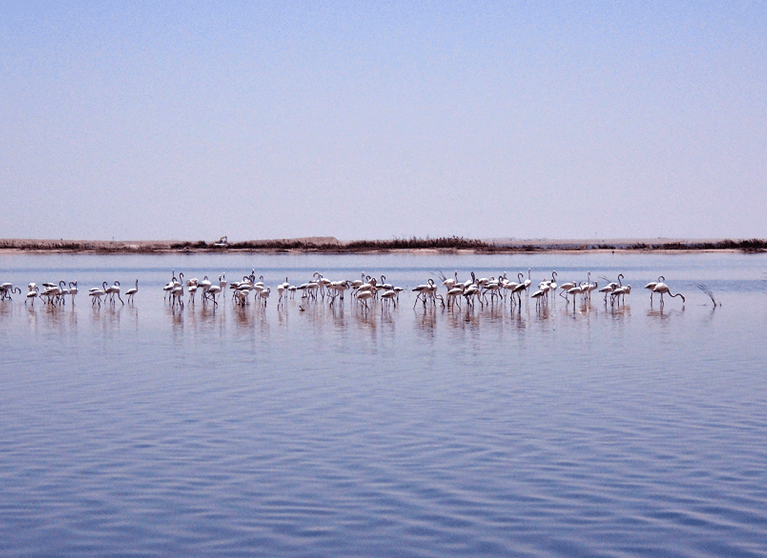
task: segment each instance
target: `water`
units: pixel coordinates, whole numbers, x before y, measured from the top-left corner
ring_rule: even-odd
[[[127,256],[0,256],[0,282],[78,280],[80,292],[74,306],[25,305],[21,296],[0,304],[0,553],[4,556],[674,556],[767,556],[767,388],[764,380],[767,258],[763,255],[544,254],[524,256],[257,256],[251,255]],[[440,270],[452,277],[528,273],[536,283],[557,269],[559,282],[622,274],[635,290],[615,309],[594,292],[591,305],[569,306],[558,296],[541,310],[527,297],[513,313],[509,304],[453,310],[416,305],[410,289]],[[396,308],[363,310],[347,298],[343,305],[307,304],[297,297],[278,310],[276,284],[307,282],[315,270],[332,279],[355,279],[364,271],[406,288]],[[230,282],[254,268],[273,289],[267,307],[192,304],[176,310],[163,301],[162,289],[174,268],[189,277],[226,273]],[[135,304],[92,307],[85,293],[90,286],[120,280],[124,291],[140,279]],[[641,286],[660,275],[688,300],[651,301]],[[707,283],[723,306],[715,308],[695,284]]]

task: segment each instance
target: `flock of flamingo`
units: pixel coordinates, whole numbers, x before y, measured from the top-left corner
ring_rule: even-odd
[[[589,302],[594,291],[604,294],[604,304],[620,305],[625,303],[625,296],[631,294],[631,285],[623,285],[624,274],[619,274],[615,283],[604,277],[606,284],[600,288],[598,282],[591,282],[591,272],[587,274],[587,281],[556,284],[557,272],[551,271],[551,277],[540,282],[532,293],[529,268],[527,277],[521,272],[517,274],[517,281],[510,281],[505,272],[498,277],[476,278],[474,271],[466,281],[459,281],[457,269],[452,279],[439,273],[439,281],[445,290],[440,294],[438,283],[432,278],[411,290],[416,293],[414,305],[440,304],[449,308],[460,308],[462,302],[469,306],[510,302],[512,309],[522,304],[522,293],[535,299],[537,308],[549,303],[550,296],[556,293],[575,308],[578,297]],[[292,285],[286,280],[277,286],[278,306],[299,292],[306,302],[328,301],[331,306],[347,292],[351,292],[352,299],[367,310],[375,302],[396,306],[403,288],[389,284],[383,274],[380,280],[363,272],[358,280],[331,280],[316,271],[310,280],[299,285]],[[272,289],[265,285],[263,277],[256,278],[254,269],[240,281],[228,283],[223,272],[215,283],[207,277],[184,280],[184,273],[176,274],[174,269],[171,280],[163,287],[165,299],[170,305],[182,307],[186,304],[194,304],[199,291],[201,303],[218,305],[219,300],[229,287],[233,303],[242,306],[249,304],[251,292],[256,301],[266,307]],[[29,283],[25,297],[25,304],[41,299],[45,304],[64,305],[68,295],[73,303],[78,292],[77,281],[67,282],[62,280],[57,283]],[[111,286],[105,281],[101,286],[88,289],[92,305],[127,303],[122,299],[120,281],[115,281]],[[663,276],[643,287],[650,291],[651,306],[655,294],[660,295],[660,305],[664,305],[664,296],[686,298],[680,293],[672,294]],[[22,294],[22,289],[4,282],[0,287],[0,301],[12,300],[12,294]],[[132,304],[139,288],[137,279],[133,287],[125,291],[128,304]]]
[[[625,296],[631,293],[631,285],[622,285],[623,274],[619,274],[615,283],[603,277],[607,284],[600,288],[598,282],[591,282],[591,273],[587,273],[587,280],[582,282],[572,281],[561,284],[556,283],[557,271],[552,271],[551,278],[539,282],[536,290],[530,293],[532,282],[528,268],[528,279],[524,278],[524,272],[517,273],[517,281],[510,281],[505,272],[498,277],[478,278],[471,271],[471,279],[461,282],[456,271],[453,279],[441,275],[442,284],[446,290],[444,296],[438,293],[438,287],[432,278],[427,283],[412,290],[418,293],[415,304],[420,300],[424,305],[430,300],[435,304],[438,299],[445,306],[458,306],[462,297],[468,305],[473,307],[476,300],[483,304],[492,304],[495,299],[504,300],[506,295],[512,306],[521,306],[521,297],[524,292],[535,300],[538,308],[547,303],[551,294],[557,292],[569,305],[571,296],[574,309],[579,295],[585,300],[590,301],[592,292],[596,291],[604,295],[605,304],[618,305],[625,303]],[[651,305],[655,293],[660,295],[661,305],[664,304],[664,295],[685,299],[681,293],[672,294],[662,275],[656,281],[648,283],[644,288],[650,290]]]

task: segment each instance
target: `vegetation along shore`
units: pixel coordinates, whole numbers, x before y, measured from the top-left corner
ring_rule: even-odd
[[[422,251],[484,253],[509,253],[565,251],[672,251],[735,250],[749,252],[762,252],[767,250],[767,239],[628,239],[594,240],[516,239],[512,238],[496,239],[469,239],[454,236],[434,238],[397,238],[390,240],[363,240],[341,241],[333,237],[312,237],[285,239],[254,240],[231,242],[225,237],[210,241],[201,240],[197,241],[168,240],[164,241],[98,241],[54,239],[0,239],[0,251],[13,252],[116,253],[120,254],[131,253],[248,252],[301,253],[366,253],[408,251]]]

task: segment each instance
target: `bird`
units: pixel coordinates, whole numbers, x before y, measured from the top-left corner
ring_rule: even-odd
[[[624,277],[622,273],[618,275],[618,283],[612,282],[607,282],[609,283],[597,291],[604,294],[604,300],[606,304],[607,298],[609,294],[614,293],[612,292],[621,287],[622,287],[621,279]],[[605,277],[603,276],[601,277],[607,281],[610,281]]]
[[[385,290],[391,290],[394,288],[392,284],[386,282],[386,277],[385,275],[381,275],[381,285],[379,285],[379,288]]]
[[[138,284],[139,280],[137,278],[135,282],[135,287],[132,288],[127,290],[126,293],[128,303],[132,303],[135,295],[138,291]]]
[[[518,301],[521,307],[521,292],[526,291],[531,283],[531,279],[523,279],[523,272],[518,273],[518,278],[520,282],[512,289],[511,293],[512,295],[517,294]]]
[[[533,293],[531,295],[532,298],[536,299],[536,307],[539,308],[540,306],[542,297],[547,293],[549,289],[547,285],[545,287],[537,290]]]
[[[288,277],[286,277],[285,282],[278,285],[277,289],[278,293],[278,303],[284,300],[282,299],[287,296],[286,290],[290,287],[290,285],[288,281]]]
[[[101,305],[101,297],[105,295],[104,287],[106,286],[106,282],[104,282],[101,288],[96,287],[89,289],[89,295],[92,299],[92,305],[98,302],[99,306]]]
[[[194,306],[196,290],[197,291],[198,289],[198,285],[196,281],[194,282],[189,281],[187,285],[188,290],[189,294],[189,302]],[[203,295],[203,302],[204,300],[204,293]]]
[[[60,300],[62,305],[65,304],[65,297],[66,295],[70,295],[70,289],[67,284],[66,281],[62,280],[59,283],[59,298]]]
[[[611,297],[611,302],[617,300],[620,302],[625,302],[625,295],[631,293],[631,285],[627,285],[625,286],[621,286],[615,289],[610,293]]]
[[[260,291],[258,295],[260,300],[262,301],[264,306],[266,306],[268,297],[269,297],[270,293],[270,287],[266,287]]]
[[[584,297],[590,301],[591,297],[591,293],[598,288],[598,282],[591,283],[590,279],[591,273],[590,270],[587,274],[587,281],[581,284],[583,290],[582,290]]]
[[[29,289],[26,295],[25,304],[26,306],[26,302],[32,300],[32,307],[34,304],[34,299],[38,297],[39,293],[39,289],[35,283],[30,283],[28,287]]]
[[[213,301],[213,303],[217,305],[216,296],[217,295],[222,292],[222,287],[219,285],[211,285],[208,289],[203,295],[204,297]]]
[[[364,307],[367,309],[369,308],[366,300],[373,298],[374,294],[371,290],[365,290],[363,291],[358,291],[356,296],[357,300],[361,301]]]
[[[13,287],[12,283],[7,282],[0,285],[0,300],[12,300],[11,294],[21,294],[21,287]]]
[[[577,299],[577,295],[585,293],[588,286],[586,283],[579,285],[575,286],[566,291],[566,295],[573,294],[573,307],[575,311]],[[569,305],[569,298],[568,303]]]
[[[172,286],[170,290],[171,303],[173,307],[177,302],[182,309],[184,305],[183,301],[184,289],[184,285],[183,280],[184,276],[183,272],[179,272],[178,280],[174,277],[172,282]]]
[[[659,276],[657,281],[650,282],[646,284],[644,288],[650,290],[650,298],[652,304],[653,298],[654,290],[656,286],[660,283],[666,279],[663,275]]]
[[[356,290],[365,283],[366,277],[366,276],[365,272],[361,272],[361,279],[353,280],[351,284],[352,289]]]
[[[172,279],[163,287],[164,295],[164,300],[170,296],[171,292],[176,285],[177,281],[175,274],[175,269],[172,272]]]
[[[660,293],[661,299],[661,305],[665,304],[664,303],[663,295],[666,294],[670,297],[676,297],[678,296],[682,298],[683,304],[685,301],[685,297],[680,293],[672,294],[669,289],[668,285],[662,282],[658,282],[655,286],[652,291],[653,292]]]
[[[560,294],[561,297],[563,292],[565,293],[565,298],[567,298],[567,295],[571,289],[577,286],[577,284],[573,281],[569,282],[567,282],[560,285],[559,284]]]
[[[396,297],[397,293],[392,288],[391,290],[387,290],[383,293],[381,295],[381,299],[386,303],[393,303],[395,307],[396,305]]]
[[[448,309],[452,303],[454,305],[458,305],[460,310],[459,297],[464,294],[464,289],[462,284],[459,286],[454,286],[447,291],[446,296]]]
[[[120,281],[115,281],[113,285],[105,288],[104,290],[107,295],[108,293],[110,302],[114,302],[114,298],[115,294],[120,301],[124,306],[124,302],[120,295]]]
[[[442,283],[446,288],[448,292],[453,288],[459,283],[457,278],[458,272],[456,269],[454,273],[454,278],[447,278],[440,272],[442,279]]]
[[[76,295],[78,294],[78,290],[77,281],[73,281],[69,283],[69,293],[71,297],[72,304],[74,304],[74,300]]]
[[[419,285],[411,290],[417,293],[416,300],[414,306],[415,307],[418,301],[421,300],[425,306],[428,298],[433,298],[437,288],[435,284],[433,279],[429,278],[426,284]],[[474,275],[472,272],[472,276]]]
[[[344,298],[344,293],[349,287],[349,281],[332,281],[327,287],[327,289],[330,294],[331,301],[330,304],[333,305],[336,297],[340,298],[342,301]],[[286,282],[278,286],[278,292],[281,288],[284,292],[286,285],[289,287],[286,280]],[[392,288],[392,292],[396,295]]]
[[[480,288],[477,283],[473,283],[465,288],[462,293],[464,297],[467,304],[471,307],[475,304],[473,303],[474,299],[479,297],[480,292]]]
[[[199,287],[202,288],[203,292],[207,292],[209,288],[212,284],[213,283],[209,280],[207,275],[205,275],[202,281],[198,283]]]
[[[61,290],[59,286],[51,283],[42,283],[45,289],[37,295],[41,298],[45,297],[47,303],[55,303],[58,299],[61,294]]]

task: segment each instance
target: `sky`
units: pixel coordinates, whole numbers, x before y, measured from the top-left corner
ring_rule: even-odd
[[[0,2],[0,238],[60,238],[76,240],[239,240],[331,236],[344,240],[455,236],[467,238],[767,238],[767,8],[765,2],[570,2],[388,2],[384,1],[316,2],[4,2]]]

